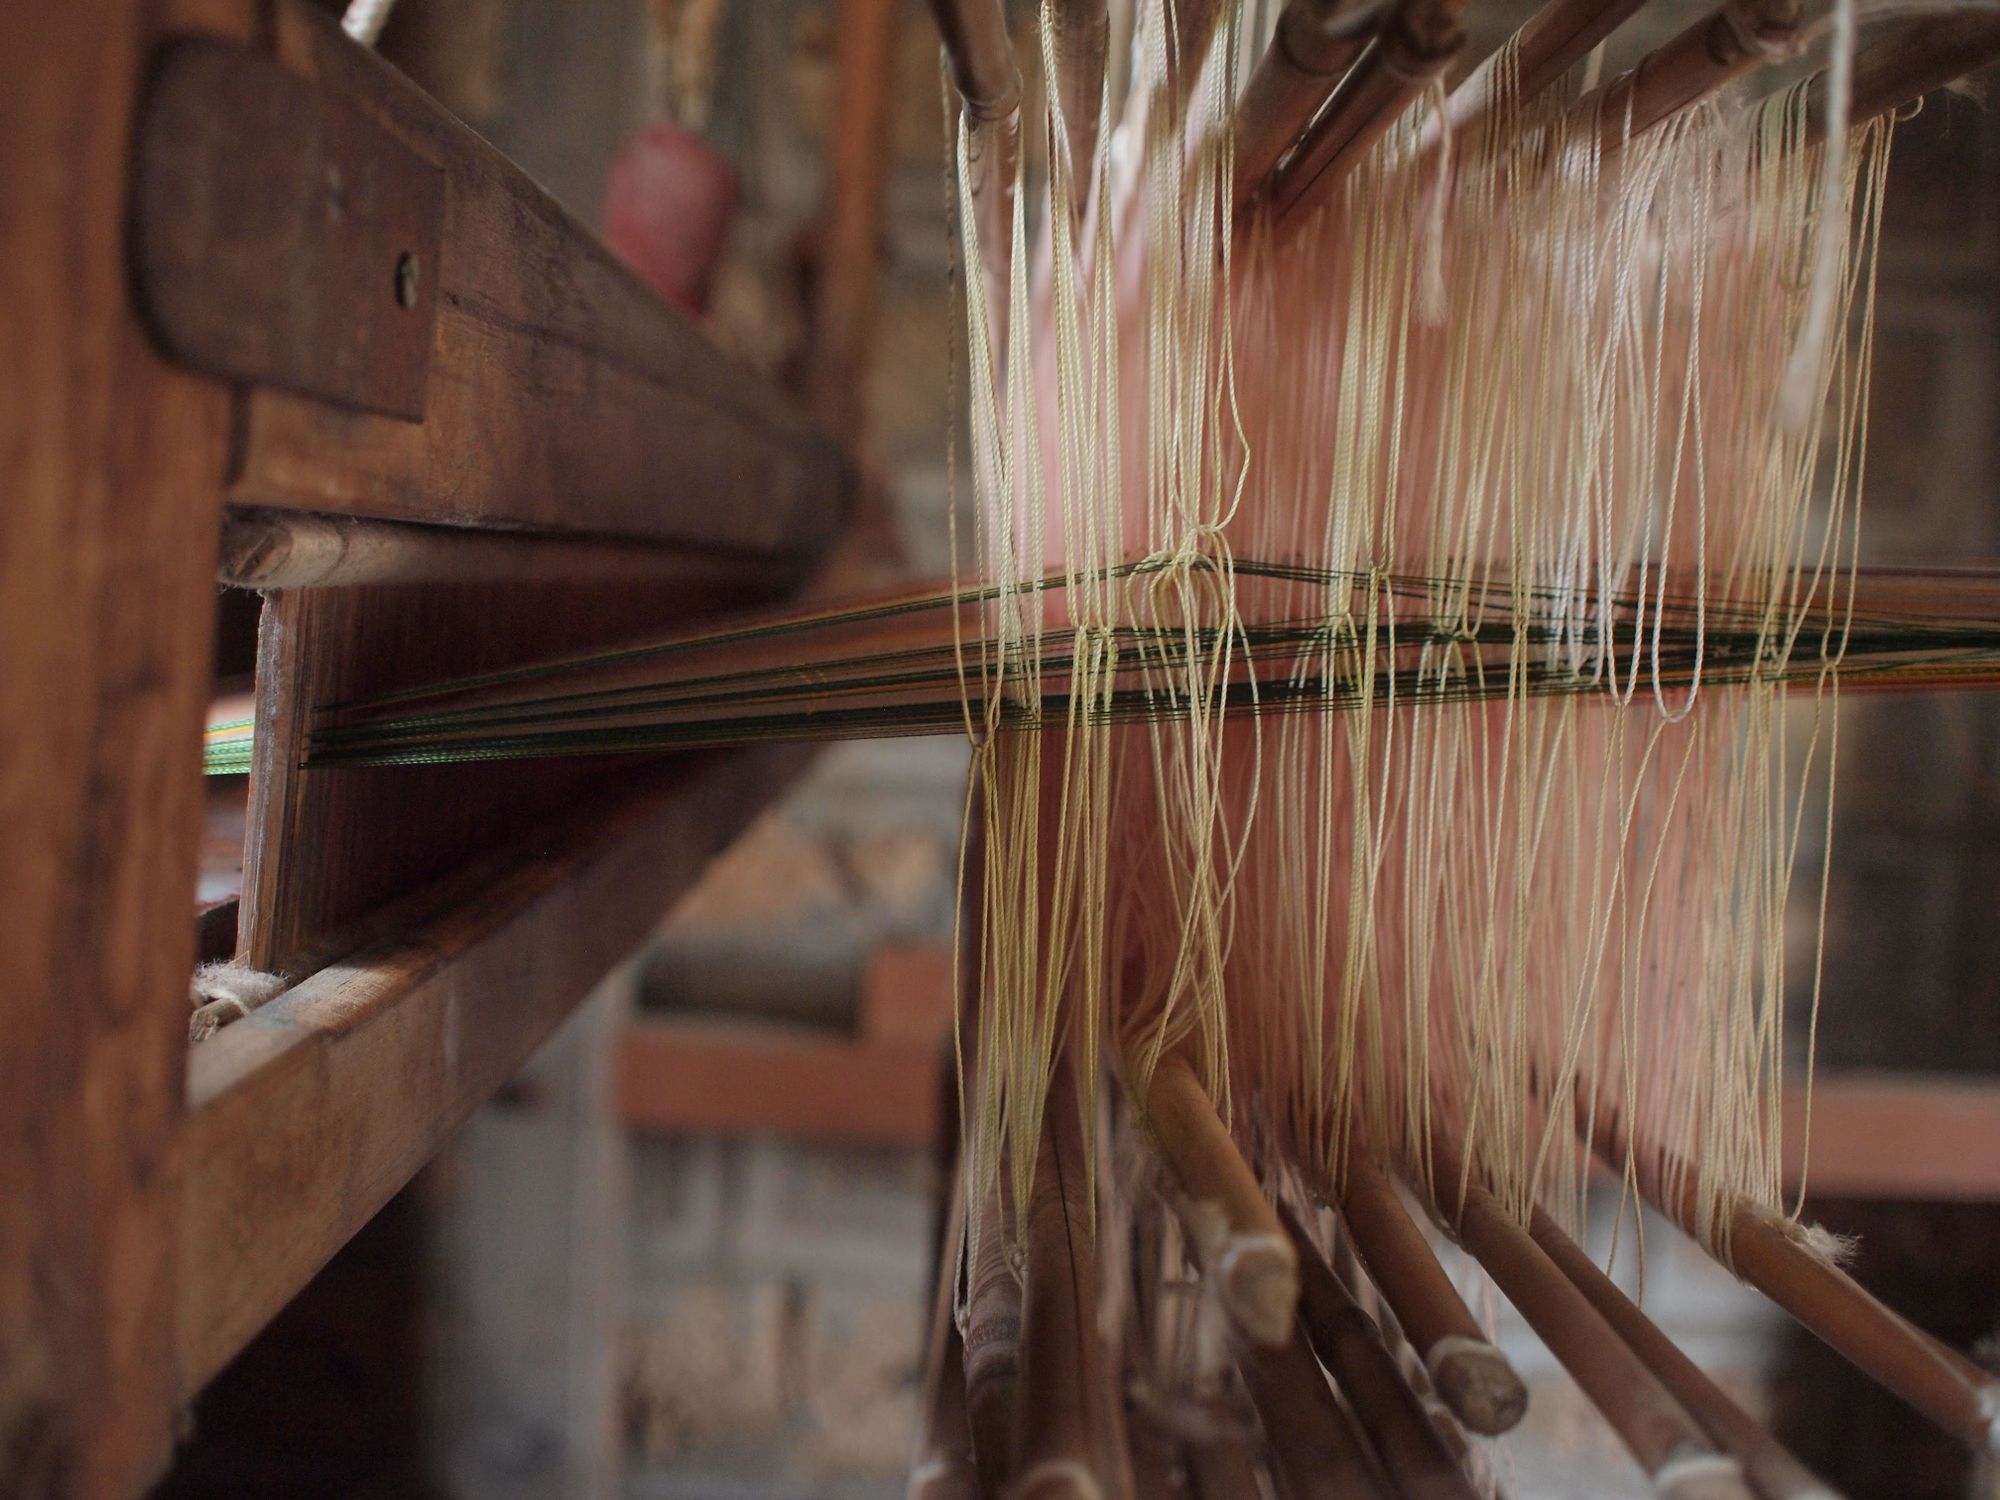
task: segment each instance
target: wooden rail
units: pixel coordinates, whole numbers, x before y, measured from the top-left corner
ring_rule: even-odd
[[[322,686],[392,676],[413,650],[518,662],[530,649],[660,627],[783,589],[841,524],[847,485],[839,451],[770,387],[727,361],[515,168],[304,0],[78,0],[0,8],[0,306],[10,370],[0,417],[0,625],[9,647],[0,683],[0,899],[12,936],[0,948],[0,1494],[47,1500],[127,1500],[159,1477],[187,1400],[509,1074],[802,761],[785,749],[579,771],[535,797],[504,776],[467,778],[452,800],[377,790],[373,822],[357,783],[307,790],[292,778],[298,728]],[[218,531],[225,503],[568,538],[632,539],[762,564],[749,584],[683,589],[479,586],[321,589],[268,610],[262,705],[280,708],[260,749],[244,937],[294,964],[290,992],[188,1055],[186,1027]],[[328,874],[351,884],[331,907],[309,885]]]

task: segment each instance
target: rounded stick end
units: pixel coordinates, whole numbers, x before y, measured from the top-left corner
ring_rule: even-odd
[[[1503,1353],[1486,1341],[1454,1336],[1440,1339],[1428,1353],[1424,1362],[1440,1397],[1467,1429],[1484,1436],[1497,1436],[1510,1430],[1520,1421],[1528,1406],[1528,1390]]]
[[[1221,1303],[1237,1326],[1256,1343],[1271,1348],[1283,1347],[1293,1335],[1300,1297],[1300,1280],[1296,1250],[1285,1236],[1238,1234],[1228,1240],[1217,1259]]]

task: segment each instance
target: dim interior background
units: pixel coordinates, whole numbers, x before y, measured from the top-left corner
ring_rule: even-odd
[[[940,1048],[948,1042],[953,907],[966,754],[955,740],[907,740],[831,749],[541,1054],[204,1395],[163,1496],[868,1500],[899,1495],[913,1427],[937,1206]],[[1892,1306],[1962,1348],[2000,1325],[2000,1133],[1979,1128],[2000,1092],[2000,703],[1897,695],[1844,704],[1820,1051],[1824,1152],[1810,1213],[1859,1241],[1858,1274]],[[401,0],[382,51],[594,225],[618,154],[651,122],[690,128],[734,164],[742,196],[705,319],[715,338],[767,372],[795,381],[812,310],[841,8],[833,0]],[[1864,534],[1869,561],[1960,562],[2000,556],[2000,119],[1974,98],[1936,100],[1898,131],[1883,251]],[[879,571],[944,573],[957,336],[936,39],[920,0],[904,0],[895,19],[879,270],[856,440],[871,478],[866,518]],[[1647,1238],[1646,1305],[1667,1331],[1855,1500],[2000,1495],[1951,1445],[1655,1224]],[[1506,1343],[1534,1384],[1530,1416],[1496,1463],[1508,1493],[1530,1500],[1646,1493],[1599,1420],[1518,1322],[1497,1308]],[[240,785],[223,785],[212,816],[212,879],[225,886],[241,833]],[[1499,34],[1527,13],[1511,0],[1472,5],[1471,22]],[[1695,8],[1659,3],[1630,31],[1668,36]],[[1887,1090],[1887,1114],[1842,1113],[1870,1081]],[[223,600],[225,656],[255,604]]]

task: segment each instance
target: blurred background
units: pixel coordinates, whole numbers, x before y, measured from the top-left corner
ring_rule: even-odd
[[[953,909],[967,755],[942,738],[839,747],[725,859],[649,943],[204,1395],[164,1495],[523,1500],[877,1500],[903,1493],[940,1196],[941,1060],[949,1046]],[[678,288],[717,340],[810,397],[861,455],[863,569],[884,577],[943,575],[961,373],[937,41],[922,0],[401,0],[381,37],[381,50],[667,288],[686,268],[659,247],[720,245],[713,275]],[[2000,1319],[2000,718],[1989,699],[1892,696],[1844,704],[1809,1215],[1859,1240],[1856,1274],[1893,1306],[1960,1348],[1981,1347]],[[1864,535],[1875,562],[1973,562],[2000,555],[2000,120],[1971,96],[1936,99],[1898,130],[1883,251]],[[1854,1498],[2000,1495],[1999,1482],[1655,1223],[1646,1235],[1645,1305],[1694,1357],[1770,1418],[1796,1451]],[[848,143],[829,129],[842,87],[872,91],[883,107],[874,254],[847,389],[813,391],[808,334],[827,306],[828,165]],[[1647,1493],[1599,1420],[1502,1305],[1488,1303],[1535,1392],[1528,1422],[1494,1457],[1505,1492],[1529,1500]],[[227,893],[241,849],[241,783],[218,782],[205,895]],[[1707,7],[1654,0],[1605,61],[1615,69]],[[255,596],[222,599],[224,679],[246,670]],[[1521,0],[1475,0],[1468,20],[1495,40],[1528,13]]]

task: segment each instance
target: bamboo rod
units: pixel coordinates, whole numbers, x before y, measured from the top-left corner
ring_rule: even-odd
[[[1275,220],[1301,224],[1314,208],[1326,203],[1402,113],[1461,51],[1465,36],[1458,23],[1464,0],[1402,0],[1392,20],[1341,82],[1292,155],[1273,173],[1265,198]]]
[[[1851,120],[1859,124],[1917,101],[1924,95],[2000,59],[2000,14],[1990,10],[1936,15],[1901,24],[1857,52],[1853,74]],[[1819,140],[1825,132],[1827,79],[1824,73],[1813,81],[1808,101],[1809,134]]]
[[[1262,187],[1283,153],[1295,142],[1378,30],[1383,9],[1378,0],[1289,0],[1277,22],[1272,41],[1255,66],[1237,101],[1233,123],[1236,183],[1235,211],[1240,215]]]
[[[1220,1303],[1236,1325],[1255,1341],[1275,1348],[1290,1339],[1298,1306],[1299,1286],[1296,1255],[1275,1212],[1184,1056],[1169,1053],[1156,1065],[1146,1087],[1145,1116],[1148,1131],[1178,1189],[1183,1220],[1200,1255],[1205,1275],[1216,1281]]]
[[[1106,0],[1051,0],[1050,9],[1057,76],[1057,94],[1061,102],[1073,170],[1073,207],[1081,217],[1092,188],[1110,34],[1110,19]]]
[[[1801,44],[1799,0],[1727,0],[1719,9],[1695,23],[1607,85],[1578,101],[1573,110],[1597,112],[1604,149],[1608,152],[1761,65],[1794,57]]]
[[[1736,1461],[1717,1450],[1695,1420],[1527,1233],[1485,1189],[1473,1182],[1463,1185],[1457,1153],[1440,1141],[1433,1146],[1433,1180],[1451,1201],[1440,1204],[1459,1237],[1603,1416],[1662,1495],[1670,1500],[1755,1500]]]
[[[1474,1490],[1398,1368],[1375,1322],[1356,1302],[1293,1215],[1281,1207],[1281,1217],[1299,1256],[1301,1295],[1300,1320],[1312,1348],[1346,1396],[1397,1491],[1406,1500],[1476,1500]]]
[[[1644,0],[1548,0],[1516,33],[1517,98],[1530,100],[1549,87],[1635,13]],[[1451,131],[1458,131],[1487,109],[1492,97],[1493,68],[1486,66],[1475,70],[1452,94],[1445,105],[1445,120]]]
[[[1106,1350],[1097,1328],[1096,1261],[1080,1113],[1073,1076],[1067,1064],[1059,1062],[1048,1088],[1033,1191],[1027,1218],[1014,1452],[1017,1479],[1006,1492],[1011,1500],[1095,1500],[1117,1491],[1105,1474],[1105,1458],[1112,1450],[1103,1395],[1113,1389]]]
[[[1280,1500],[1388,1500],[1371,1457],[1296,1325],[1291,1337],[1279,1348],[1258,1347],[1245,1350],[1237,1361],[1263,1428],[1268,1465]]]
[[[252,507],[229,507],[223,514],[218,559],[218,582],[226,586],[264,591],[412,582],[591,582],[638,579],[671,583],[771,577],[771,562],[699,555],[646,542],[585,539],[389,521],[376,521]]]
[[[1718,1447],[1734,1456],[1761,1500],[1837,1500],[1836,1492],[1819,1480],[1712,1380],[1561,1230],[1544,1210],[1535,1209],[1528,1228],[1533,1240],[1695,1419]]]
[[[1338,1208],[1370,1277],[1394,1313],[1443,1402],[1471,1431],[1490,1436],[1510,1431],[1526,1410],[1527,1390],[1504,1355],[1489,1342],[1379,1166],[1358,1149],[1350,1154]]]
[[[1806,1230],[1739,1195],[1726,1205],[1726,1266],[1858,1368],[1976,1452],[2000,1454],[2000,1380],[1892,1311],[1809,1243]],[[1629,1158],[1641,1195],[1686,1231],[1701,1222],[1696,1174],[1684,1165],[1664,1157],[1651,1162],[1626,1150],[1623,1126],[1607,1112],[1591,1123],[1585,1095],[1578,1095],[1579,1131],[1611,1168],[1622,1175]],[[1663,1189],[1668,1179],[1682,1185],[1672,1198]]]
[[[929,0],[961,103],[972,194],[989,299],[994,305],[993,337],[997,346],[1005,340],[1004,312],[1011,264],[1014,185],[1019,161],[1022,86],[1000,0]]]

